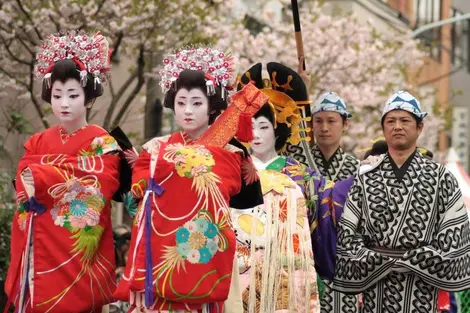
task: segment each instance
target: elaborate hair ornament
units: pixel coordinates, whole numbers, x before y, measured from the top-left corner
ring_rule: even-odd
[[[163,59],[164,64],[163,68],[159,72],[161,79],[160,85],[164,93],[168,92],[173,82],[177,80],[181,72],[185,69],[202,71],[205,73],[207,92],[207,96],[215,95],[215,86],[220,86],[222,91],[222,96],[224,99],[227,95],[227,90],[232,90],[231,82],[235,79],[236,59],[229,51],[225,52],[218,48],[202,47],[197,48],[193,47],[187,49],[181,50],[173,54],[168,55]]]
[[[46,37],[41,46],[36,56],[36,63],[34,72],[37,77],[43,77],[50,89],[50,81],[51,73],[56,62],[67,59],[73,60],[80,70],[80,80],[83,87],[87,86],[88,72],[94,76],[94,85],[96,90],[96,85],[106,81],[108,72],[110,68],[110,62],[109,58],[111,53],[107,39],[98,32],[93,35],[85,33],[84,31],[67,31],[69,32],[58,34],[52,34]]]

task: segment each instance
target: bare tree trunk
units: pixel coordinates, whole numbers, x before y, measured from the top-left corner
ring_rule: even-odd
[[[162,91],[159,85],[159,78],[150,77],[147,81],[145,111],[144,134],[145,141],[150,140],[150,139],[161,135],[162,127],[163,107],[162,103],[163,95]],[[149,55],[149,61],[148,59],[149,70],[161,64],[163,60],[163,56],[162,52],[154,52]]]

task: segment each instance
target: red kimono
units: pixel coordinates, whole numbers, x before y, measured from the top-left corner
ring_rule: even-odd
[[[133,196],[141,200],[134,222],[127,266],[115,294],[118,299],[130,302],[133,308],[145,308],[151,311],[166,310],[201,310],[205,304],[210,304],[216,313],[228,296],[234,259],[236,239],[229,216],[229,202],[231,197],[238,194],[242,187],[242,168],[253,168],[250,158],[242,159],[243,151],[229,144],[224,148],[212,146],[186,145],[186,136],[180,133],[175,133],[164,138],[156,138],[146,144],[133,169]],[[256,172],[250,176],[247,169],[244,182],[249,184],[257,180]],[[150,288],[152,295],[149,301],[144,292]],[[145,277],[148,268],[152,269],[151,276]],[[147,202],[152,208],[145,207]],[[154,174],[151,180],[151,170]],[[154,158],[154,167],[151,162]],[[149,181],[152,186],[147,186]]]
[[[112,154],[120,149],[114,138],[99,126],[89,125],[70,135],[65,134],[61,126],[57,126],[32,136],[25,144],[25,153],[19,163],[16,179],[17,200],[18,208],[12,224],[11,249],[11,262],[6,281],[6,292],[20,312],[100,312],[102,306],[113,301],[112,295],[115,289],[115,261],[112,228],[110,215],[111,211],[110,199],[119,187],[118,177],[120,160],[118,156]],[[28,167],[34,179],[34,190],[24,187],[20,174]]]

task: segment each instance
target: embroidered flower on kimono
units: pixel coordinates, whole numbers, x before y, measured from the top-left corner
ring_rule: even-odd
[[[199,249],[205,246],[207,241],[207,239],[204,235],[204,234],[198,231],[195,231],[190,234],[188,241],[192,249]]]
[[[120,150],[120,149],[116,141],[113,136],[107,135],[103,135],[105,136],[96,137],[92,142],[88,151],[82,151],[83,156],[84,155],[102,155],[110,152],[116,150]]]
[[[204,165],[200,165],[196,167],[193,167],[191,170],[191,176],[193,177],[197,177],[203,174],[207,171],[207,169]]]
[[[191,248],[189,244],[184,242],[182,243],[178,243],[177,245],[177,249],[180,255],[184,257],[187,257],[191,250]]]
[[[52,218],[53,220],[57,219],[58,213],[58,209],[57,207],[53,207],[55,208],[51,209],[50,214],[51,212]]]
[[[220,237],[216,236],[212,238],[208,238],[207,240],[207,244],[211,242],[213,242],[218,245],[219,243],[219,238]]]
[[[218,244],[216,242],[212,241],[208,241],[206,245],[206,247],[211,254],[212,256],[216,254],[214,253],[217,253],[218,249]]]
[[[174,161],[176,163],[185,163],[186,159],[186,155],[180,154],[179,154],[175,156]]]
[[[187,256],[187,259],[190,263],[195,264],[199,263],[200,257],[200,252],[197,250],[191,250]]]
[[[75,216],[82,216],[86,213],[87,209],[87,206],[85,202],[80,199],[72,199],[70,202],[70,213]]]
[[[204,219],[198,218],[200,219],[195,220],[195,225],[196,223],[197,229],[198,231],[204,233],[208,228],[208,222]]]
[[[69,217],[69,221],[72,227],[84,228],[87,226],[94,226],[98,225],[99,221],[100,213],[92,209],[88,209],[85,214],[81,216],[77,216],[71,215]]]
[[[205,264],[209,262],[212,257],[213,254],[210,252],[208,248],[203,248],[199,249],[200,258],[199,263]]]
[[[192,221],[189,221],[184,224],[184,228],[186,228],[189,232],[193,232],[197,230],[197,226],[194,221],[190,220]]]
[[[205,236],[210,239],[214,238],[217,238],[217,242],[218,240],[217,236],[218,230],[218,229],[215,224],[211,223],[208,223],[207,226],[207,228],[204,233]]]
[[[177,230],[176,235],[176,239],[177,243],[186,243],[188,240],[190,235],[190,231],[188,229],[181,227]]]
[[[176,249],[180,257],[187,260],[191,263],[195,264],[199,263],[203,264],[208,263],[213,256],[219,251],[225,251],[219,247],[219,229],[217,225],[213,223],[213,218],[211,215],[207,215],[204,210],[201,210],[198,215],[191,220],[186,222],[183,226],[178,229],[175,234],[176,244]],[[194,251],[198,251],[197,255]]]
[[[27,212],[23,212],[18,215],[18,224],[21,231],[24,231],[26,228],[26,221],[28,214]]]
[[[65,217],[63,216],[58,216],[58,217],[54,219],[54,223],[55,225],[63,227],[65,222]]]
[[[211,167],[215,165],[215,161],[210,151],[202,147],[190,147],[186,146],[179,149],[175,154],[173,161],[175,164],[175,168],[177,172],[180,177],[185,177],[189,178],[198,177],[202,175],[211,171]]]
[[[75,188],[71,190],[65,194],[63,199],[65,200],[63,201],[69,202],[76,198],[77,195],[79,191]]]

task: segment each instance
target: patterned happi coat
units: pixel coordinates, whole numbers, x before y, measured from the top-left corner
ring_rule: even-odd
[[[359,169],[360,161],[354,157],[344,152],[340,146],[328,161],[326,160],[317,144],[315,144],[311,150],[313,155],[316,168],[326,179],[336,182],[347,178],[356,175]]]
[[[19,162],[16,179],[17,207],[12,225],[11,240],[11,261],[6,280],[6,292],[19,312],[37,313],[88,312],[100,312],[102,306],[113,301],[112,295],[115,289],[115,262],[111,216],[111,199],[119,186],[119,171],[120,159],[117,153],[121,150],[115,139],[105,130],[95,125],[88,125],[68,135],[61,126],[55,126],[34,135],[25,143],[25,153]],[[34,191],[22,183],[21,174],[27,168],[31,171],[34,179]]]
[[[357,177],[349,195],[346,207],[339,225],[337,252],[337,261],[333,286],[337,290],[352,294],[363,293],[363,313],[387,312],[413,313],[424,312],[436,312],[438,290],[456,291],[470,288],[470,232],[467,211],[455,177],[442,165],[425,158],[416,151],[399,169],[387,153],[372,168]]]

